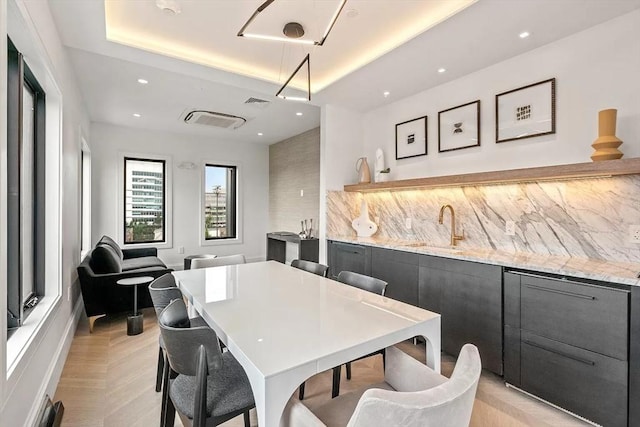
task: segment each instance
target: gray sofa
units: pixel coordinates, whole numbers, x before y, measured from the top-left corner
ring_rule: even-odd
[[[122,278],[148,276],[156,278],[172,271],[157,256],[157,248],[121,249],[115,241],[107,236],[103,236],[93,249],[83,260],[77,268],[86,314],[89,319],[91,331],[96,319],[107,314],[129,311],[133,310],[133,288],[128,286],[119,286],[116,282]],[[147,286],[138,286],[138,307],[153,307]]]

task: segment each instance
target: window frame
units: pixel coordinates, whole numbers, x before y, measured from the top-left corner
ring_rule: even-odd
[[[11,40],[7,38],[8,51],[7,96],[7,144],[9,197],[7,203],[7,300],[7,329],[12,333],[21,327],[40,301],[46,296],[45,269],[48,262],[45,247],[46,230],[45,223],[47,212],[46,197],[47,193],[46,184],[46,132],[47,128],[46,113],[47,96],[40,83],[25,61],[23,55]],[[33,282],[33,291],[27,296],[23,295],[23,282],[22,227],[23,223],[22,206],[23,199],[22,178],[23,126],[24,120],[23,109],[25,87],[33,96],[34,103],[33,132],[33,191],[31,195],[33,216],[31,220],[33,237],[31,263]]]
[[[231,245],[243,243],[242,198],[242,166],[240,162],[228,161],[212,160],[210,161],[203,161],[200,166],[201,175],[200,186],[200,217],[199,226],[200,246],[208,246]],[[206,200],[206,167],[209,166],[235,168],[235,221],[236,237],[214,238],[207,239],[205,236],[205,226],[206,216],[205,212]]]
[[[92,162],[91,151],[81,129],[80,134],[81,146],[80,146],[79,169],[80,186],[79,193],[79,204],[80,232],[79,230],[81,248],[80,257],[81,262],[92,248],[91,241],[91,235],[92,189]]]
[[[121,152],[118,156],[118,183],[117,218],[116,241],[124,248],[134,248],[154,247],[160,249],[169,249],[173,247],[172,232],[173,232],[172,185],[172,158],[167,156],[144,153]],[[164,176],[163,183],[164,201],[163,205],[164,225],[164,241],[125,242],[125,221],[126,211],[125,198],[126,194],[125,189],[126,183],[125,174],[126,170],[125,165],[126,160],[148,161],[155,162],[164,162]]]

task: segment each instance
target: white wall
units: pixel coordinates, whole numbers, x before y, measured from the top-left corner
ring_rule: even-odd
[[[319,259],[321,263],[326,263],[326,197],[327,191],[336,190],[342,190],[344,183],[357,183],[357,173],[355,167],[356,159],[364,155],[362,140],[362,114],[334,105],[324,105],[321,110],[321,136],[320,159],[320,225],[319,230],[320,248]]]
[[[120,153],[154,154],[171,157],[173,169],[173,232],[172,247],[158,250],[159,257],[173,268],[181,268],[183,257],[190,254],[209,253],[220,255],[243,253],[249,260],[260,260],[266,258],[266,236],[268,220],[268,193],[269,189],[268,150],[267,145],[230,143],[199,136],[191,136],[161,132],[144,131],[100,123],[91,123],[92,185],[93,202],[92,207],[92,240],[94,244],[104,233],[117,239],[120,232],[118,228],[118,178]],[[242,217],[239,221],[242,228],[243,242],[238,244],[222,244],[214,246],[200,246],[200,195],[202,171],[205,162],[230,162],[239,164],[239,186]],[[198,166],[193,170],[177,168],[181,162],[193,162]],[[179,247],[184,247],[184,254],[177,253]]]
[[[494,65],[453,81],[366,113],[362,122],[364,154],[373,161],[376,148],[381,147],[391,171],[391,179],[400,179],[573,163],[588,162],[593,151],[590,145],[598,136],[597,123],[598,111],[607,108],[618,108],[617,136],[625,142],[620,148],[626,157],[640,157],[640,27],[640,11],[637,10],[566,38]],[[495,95],[515,88],[556,77],[556,134],[495,144]],[[445,153],[438,153],[438,111],[481,99],[481,146]],[[395,124],[428,114],[428,156],[395,161]],[[343,165],[343,173],[351,171],[351,165]]]
[[[76,79],[58,35],[47,2],[32,0],[11,0],[0,3],[0,37],[6,41],[7,28],[3,24],[5,10],[10,11],[9,34],[17,43],[19,49],[29,54],[24,56],[40,81],[42,73],[46,73],[57,87],[62,103],[62,127],[58,132],[62,138],[60,154],[61,162],[59,177],[61,182],[59,200],[54,196],[55,205],[60,207],[58,230],[47,230],[47,238],[51,233],[57,237],[56,242],[47,242],[63,252],[55,275],[47,275],[47,291],[52,285],[61,291],[61,298],[51,309],[47,321],[36,326],[35,331],[14,368],[8,376],[0,374],[0,424],[10,426],[31,425],[45,392],[53,397],[73,335],[78,315],[82,306],[78,299],[79,286],[75,269],[80,256],[79,199],[79,176],[80,132],[88,136],[89,122],[81,96],[75,83]],[[2,105],[6,105],[5,93],[6,89],[6,43],[2,42],[1,49],[0,93]],[[0,358],[2,373],[6,369],[4,336],[6,317],[4,313],[0,318],[0,328],[3,332]],[[6,162],[6,128],[3,120],[0,131],[2,159]],[[2,241],[2,260],[0,264],[0,274],[6,278],[6,242]],[[3,314],[6,299],[6,291],[3,286],[0,290]],[[6,215],[0,216],[0,227],[6,228]],[[1,198],[2,212],[6,212],[6,199]],[[6,172],[6,163],[0,161],[3,177]],[[55,139],[57,135],[47,135],[48,139]],[[47,197],[49,204],[51,192]]]

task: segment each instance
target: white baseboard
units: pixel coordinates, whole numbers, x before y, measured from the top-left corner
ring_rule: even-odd
[[[52,399],[58,384],[72,342],[76,331],[78,322],[81,316],[84,305],[82,297],[80,295],[75,305],[72,314],[67,323],[63,337],[51,360],[50,364],[37,396],[33,401],[32,407],[26,421],[25,426],[36,426],[37,419],[43,398],[47,393]]]

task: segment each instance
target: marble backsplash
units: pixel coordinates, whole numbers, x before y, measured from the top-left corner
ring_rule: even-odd
[[[450,204],[455,208],[457,235],[464,231],[465,239],[457,244],[462,248],[480,248],[512,252],[565,256],[623,262],[640,262],[640,244],[631,242],[629,230],[631,225],[640,225],[640,175],[620,177],[525,183],[363,193],[331,191],[327,194],[327,237],[356,236],[350,221],[359,215],[362,198],[367,201],[371,218],[379,225],[378,232],[372,237],[422,241],[434,246],[448,246],[450,241],[450,211],[445,212],[443,225],[438,224],[438,216],[441,205]],[[508,220],[515,221],[515,236],[505,235],[505,225]],[[411,230],[404,226],[407,218],[411,220]]]

